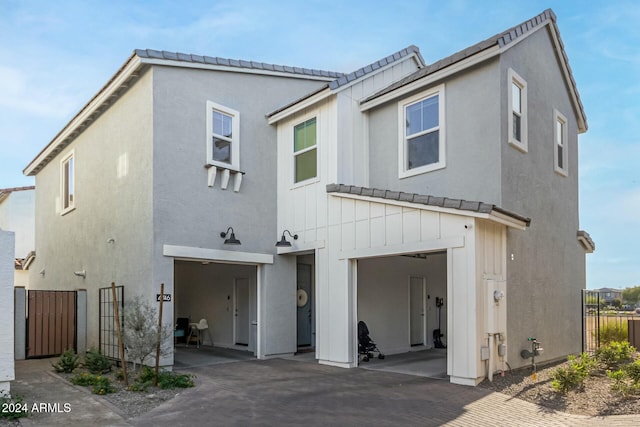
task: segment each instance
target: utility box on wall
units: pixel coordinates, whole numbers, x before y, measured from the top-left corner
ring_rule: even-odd
[[[0,230],[0,325],[3,325],[0,329],[0,396],[8,395],[10,391],[10,381],[15,380],[14,343],[14,292],[13,285],[15,258],[15,234],[11,232]]]

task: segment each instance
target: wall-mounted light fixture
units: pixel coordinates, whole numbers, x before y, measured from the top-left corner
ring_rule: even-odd
[[[76,271],[73,273],[77,276],[84,278],[86,278],[86,270],[82,270],[80,271]]]
[[[236,239],[233,228],[229,227],[226,232],[221,232],[220,235],[221,238],[226,238],[224,242],[224,244],[232,244],[239,245],[242,243],[237,239]]]
[[[280,241],[276,242],[275,246],[278,247],[290,247],[293,245],[288,241],[287,241],[285,237],[285,233],[288,233],[290,237],[291,237],[295,240],[299,239],[297,234],[293,235],[291,233],[289,230],[284,230]]]

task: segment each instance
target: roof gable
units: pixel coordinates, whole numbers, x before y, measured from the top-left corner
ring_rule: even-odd
[[[81,133],[105,111],[119,99],[137,80],[149,66],[158,65],[260,74],[325,81],[331,81],[342,76],[342,73],[296,67],[277,65],[258,62],[221,58],[146,49],[136,49],[128,59],[103,87],[98,91],[64,127],[23,170],[24,175],[34,176],[52,160]]]
[[[528,20],[451,55],[426,66],[401,80],[390,85],[373,95],[361,101],[362,106],[369,105],[362,109],[367,109],[384,102],[395,95],[396,91],[400,97],[403,88],[414,90],[423,80],[425,85],[429,83],[428,78],[432,76],[445,77],[447,69],[452,69],[450,74],[454,74],[470,66],[502,53],[535,32],[548,26],[560,60],[563,73],[568,84],[572,99],[579,116],[579,130],[584,133],[587,129],[587,122],[584,108],[579,96],[577,88],[560,35],[556,22],[556,16],[551,9],[547,9],[540,14]],[[478,61],[472,61],[477,55]],[[461,68],[453,70],[455,65]]]

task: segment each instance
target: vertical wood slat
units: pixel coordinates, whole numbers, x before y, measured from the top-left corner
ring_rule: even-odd
[[[59,355],[67,349],[75,350],[76,291],[28,291],[29,313],[27,358]]]

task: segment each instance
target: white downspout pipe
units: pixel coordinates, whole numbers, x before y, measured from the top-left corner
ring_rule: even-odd
[[[494,335],[491,333],[488,334],[489,342],[489,346],[488,344],[489,349],[488,368],[488,373],[487,373],[489,381],[492,382],[493,378],[493,359]]]

